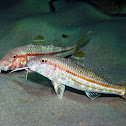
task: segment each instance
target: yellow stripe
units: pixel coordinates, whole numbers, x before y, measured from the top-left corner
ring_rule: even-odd
[[[70,76],[66,76],[66,75],[62,73],[64,76],[72,80],[77,83],[86,87],[91,88],[97,91],[98,90],[105,92],[111,92],[115,93],[124,94],[124,92],[116,91],[104,89],[93,87],[82,83],[77,81],[77,80],[74,79],[69,77]]]
[[[59,65],[56,66],[59,68],[59,69],[64,71],[70,74],[72,74],[72,75],[82,79],[89,82],[94,83],[98,85],[106,87],[115,89],[119,89],[124,90],[124,88],[122,87],[114,87],[110,85],[103,84],[99,82],[94,81],[96,80],[91,80],[86,78],[82,76],[80,76],[74,73],[69,70],[68,70],[65,68],[64,68]],[[76,81],[76,80],[75,79],[75,81]],[[83,85],[83,84],[82,83],[82,85]]]

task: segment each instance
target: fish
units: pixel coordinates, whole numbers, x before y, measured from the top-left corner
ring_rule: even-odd
[[[87,38],[88,34],[92,33],[91,32],[90,30],[89,32],[82,36],[80,40],[75,43],[74,45],[66,47],[54,46],[53,44],[47,45],[43,44],[44,42],[44,37],[40,35],[36,36],[31,44],[26,45],[17,47],[11,50],[6,53],[5,54],[0,60],[0,72],[2,71],[6,71],[11,70],[12,72],[20,70],[25,69],[26,64],[28,60],[37,56],[48,55],[53,55],[61,57],[65,57],[69,55],[71,55],[78,51],[79,48],[82,47],[83,47],[84,40]]]
[[[93,100],[101,95],[101,93],[110,94],[115,94],[120,96],[126,99],[126,86],[116,85],[118,84],[113,84],[100,77],[93,72],[89,70],[88,70],[81,66],[77,64],[76,64],[70,60],[65,58],[54,56],[45,56],[47,55],[39,57],[38,57],[31,59],[27,62],[27,67],[33,71],[34,71],[42,75],[50,80],[51,80],[52,84],[57,95],[61,100],[62,98],[65,90],[65,86],[68,86],[75,89],[79,90],[84,91],[89,98]]]

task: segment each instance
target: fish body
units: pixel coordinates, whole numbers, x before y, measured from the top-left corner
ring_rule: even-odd
[[[84,41],[87,37],[87,35],[91,32],[89,32],[83,36],[82,37],[78,42],[71,46],[67,47],[65,47],[55,46],[51,44],[52,45],[47,45],[43,44],[44,42],[44,37],[39,35],[35,37],[35,38],[32,44],[29,44],[24,46],[20,46],[13,49],[7,52],[0,60],[0,71],[2,70],[6,71],[9,70],[16,71],[21,69],[19,68],[23,68],[25,67],[28,60],[37,56],[48,55],[53,55],[61,57],[65,57],[69,55],[71,55],[75,53],[77,53],[77,52],[80,48],[81,47],[82,49],[83,39]]]
[[[119,95],[126,99],[126,87],[113,84],[101,78],[91,71],[87,70],[84,68],[80,66],[65,58],[58,57],[54,56],[44,56],[42,57],[37,57],[33,59],[30,59],[27,63],[28,68],[46,77],[51,80],[54,87],[56,93],[59,98],[62,99],[65,88],[65,86],[67,86],[83,91],[85,91],[86,94],[89,98],[94,99],[100,95],[100,93],[113,94]]]
[[[12,70],[24,67],[26,64],[26,63],[28,60],[37,56],[46,55],[52,55],[61,56],[66,57],[64,56],[70,55],[74,53],[76,48],[75,49],[76,45],[75,45],[68,47],[59,47],[51,45],[40,45],[28,44],[30,45],[21,46],[11,50],[5,54],[3,58],[0,61],[0,69],[3,70],[7,71],[8,70]]]

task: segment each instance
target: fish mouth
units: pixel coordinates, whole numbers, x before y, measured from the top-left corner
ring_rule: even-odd
[[[1,70],[6,71],[8,70],[8,67],[6,66],[2,67],[1,65],[0,67],[0,71],[3,71]]]
[[[0,74],[2,70],[3,71],[7,71],[8,69],[8,65],[5,64],[6,62],[2,60],[0,60]]]

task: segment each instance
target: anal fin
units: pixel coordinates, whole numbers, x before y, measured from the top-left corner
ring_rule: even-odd
[[[85,92],[88,97],[93,100],[100,96],[101,94],[100,93],[92,92]]]
[[[65,85],[59,83],[54,81],[53,83],[52,81],[52,83],[54,87],[54,89],[57,95],[60,99],[62,99],[65,89]]]

